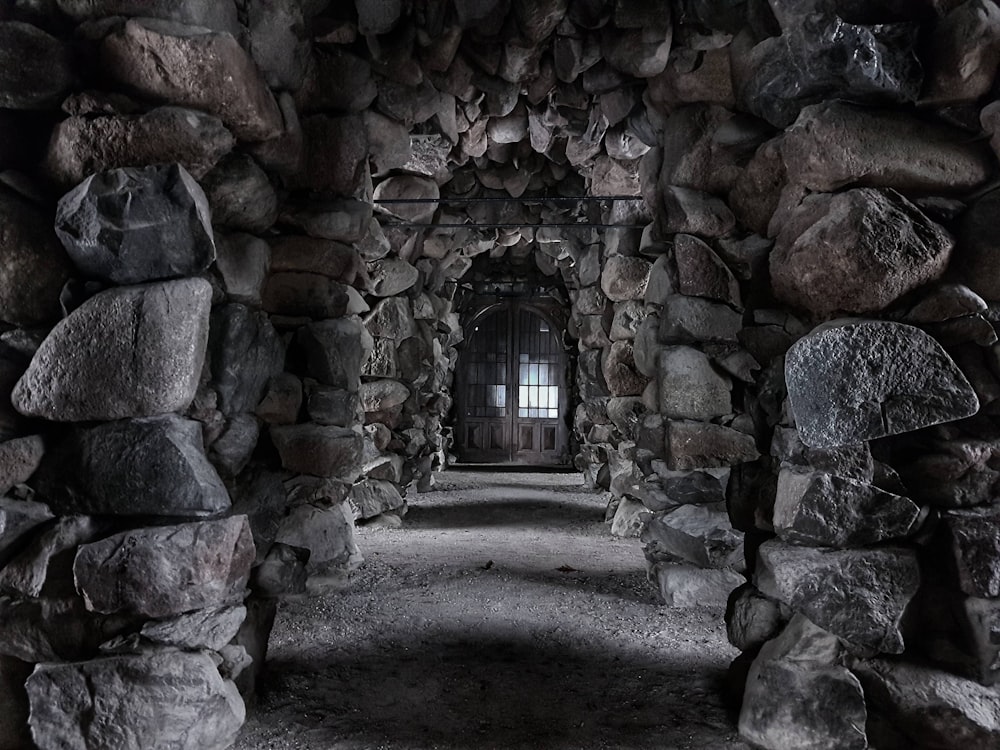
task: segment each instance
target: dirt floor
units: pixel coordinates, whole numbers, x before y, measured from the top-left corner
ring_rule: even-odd
[[[727,643],[721,612],[705,609],[670,609],[659,605],[645,575],[640,541],[613,539],[603,521],[604,495],[581,488],[578,474],[450,471],[439,476],[436,491],[414,496],[402,529],[375,524],[358,529],[366,562],[341,591],[316,598],[282,602],[272,637],[263,685],[237,748],[323,750],[466,748],[589,750],[639,748],[736,750],[750,747],[737,739],[733,716],[722,699],[724,670],[737,652]]]

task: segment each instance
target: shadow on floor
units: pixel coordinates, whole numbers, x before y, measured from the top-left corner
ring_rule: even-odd
[[[268,663],[260,691],[257,720],[267,722],[269,712],[295,712],[300,737],[311,747],[476,748],[532,748],[556,750],[611,748],[737,748],[733,718],[721,701],[724,668],[713,668],[682,652],[676,656],[604,643],[567,643],[557,641],[552,633],[492,636],[442,628],[417,633],[395,632],[366,649],[338,649],[336,643],[291,657],[274,656]]]
[[[596,503],[591,506],[545,498],[537,493],[526,492],[523,488],[476,490],[477,501],[442,505],[411,505],[406,515],[405,526],[420,529],[443,529],[509,526],[556,529],[577,524],[598,524],[603,521],[605,509],[602,503]]]

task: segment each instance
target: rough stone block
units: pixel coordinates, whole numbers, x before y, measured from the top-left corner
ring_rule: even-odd
[[[708,420],[732,413],[731,382],[714,368],[708,356],[702,352],[688,346],[668,346],[661,350],[658,359],[658,380],[660,413],[669,418],[678,419]]]
[[[680,558],[701,568],[723,568],[742,570],[744,565],[743,533],[733,529],[724,506],[699,504],[688,504],[654,515],[644,528],[642,535],[647,558],[658,559]]]
[[[218,394],[219,408],[227,416],[253,411],[264,396],[269,381],[284,370],[285,356],[284,344],[265,313],[237,302],[218,306],[212,311],[209,341],[209,354],[211,373],[211,384]]]
[[[302,328],[298,335],[299,343],[306,353],[308,374],[323,384],[355,392],[360,389],[360,374],[363,363],[372,347],[372,340],[360,323],[350,319],[316,321]]]
[[[744,576],[734,571],[722,569],[704,569],[691,565],[665,562],[661,562],[654,565],[650,575],[666,605],[673,607],[704,607],[722,610],[725,606],[731,591],[745,582]]]
[[[290,471],[322,477],[342,478],[352,482],[360,474],[363,437],[353,430],[339,427],[304,424],[302,425],[273,426],[270,431],[284,468]]]
[[[310,574],[329,571],[333,569],[348,570],[358,566],[363,560],[354,538],[354,516],[344,503],[337,503],[330,507],[317,507],[309,504],[293,507],[277,532],[276,542],[310,550],[306,570]]]
[[[667,465],[670,470],[679,471],[728,466],[755,460],[760,456],[752,436],[724,426],[708,423],[675,421],[670,419],[667,423],[666,436],[666,445]]]
[[[45,451],[45,447],[42,437],[38,435],[34,435],[14,439],[0,443],[0,496],[4,495],[14,486],[25,482],[34,474],[41,462]]]
[[[1000,509],[988,507],[968,510],[954,510],[944,513],[942,519],[943,535],[948,544],[948,550],[958,578],[957,584],[968,596],[995,598],[1000,597]]]
[[[665,298],[660,318],[659,340],[663,343],[724,342],[735,342],[742,327],[742,316],[726,305],[705,299],[680,295],[672,295]]]
[[[50,109],[56,107],[73,84],[76,77],[70,48],[61,41],[39,28],[28,23],[4,20],[0,26],[0,107],[7,109]]]

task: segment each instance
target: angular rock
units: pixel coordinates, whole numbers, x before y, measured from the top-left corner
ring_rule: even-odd
[[[207,4],[200,0],[56,0],[59,10],[77,21],[93,20],[113,16],[137,16],[167,20],[237,34],[241,30],[236,9],[232,4],[225,2]]]
[[[317,386],[310,389],[307,402],[307,410],[310,420],[322,425],[349,427],[360,422],[363,416],[360,398],[357,392],[322,386]]]
[[[868,546],[909,536],[916,531],[922,516],[920,508],[907,498],[881,490],[874,486],[823,472],[802,473],[783,468],[779,474],[774,509],[774,530],[782,540],[795,544],[838,548]]]
[[[853,669],[864,687],[869,703],[869,711],[881,718],[903,736],[902,741],[918,746],[931,748],[976,747],[990,747],[1000,742],[1000,697],[995,689],[983,687],[971,681],[912,663],[876,659],[855,665]]]
[[[76,76],[70,47],[36,26],[18,21],[0,21],[0,109],[54,109],[73,85]]]
[[[358,321],[349,319],[315,321],[303,327],[298,334],[298,343],[306,352],[308,374],[324,384],[356,393],[360,386],[360,372],[371,346],[371,337]]]
[[[601,32],[601,52],[608,63],[621,72],[640,78],[651,78],[663,72],[668,62],[672,40],[672,29],[669,10],[670,5],[661,6],[666,17],[654,26],[640,29],[616,30],[606,26]]]
[[[368,264],[369,275],[371,280],[370,287],[371,294],[380,297],[391,297],[402,293],[413,287],[419,277],[419,272],[414,266],[400,258],[389,258],[375,261]]]
[[[411,389],[401,382],[389,379],[382,379],[362,383],[359,393],[360,393],[362,406],[366,413],[375,413],[400,407],[411,395]]]
[[[763,594],[783,602],[815,623],[857,648],[869,651],[893,654],[902,653],[904,648],[900,622],[906,607],[915,594],[920,583],[920,575],[915,552],[906,548],[887,547],[859,550],[831,550],[797,547],[772,539],[759,548],[754,583]]]
[[[991,507],[949,511],[942,516],[943,535],[948,545],[948,553],[958,578],[957,582],[962,591],[970,596],[994,598],[1000,597],[1000,572],[996,563],[1000,558],[1000,512]]]
[[[958,233],[958,242],[954,260],[962,282],[975,292],[990,301],[1000,300],[1000,281],[997,280],[1000,273],[1000,245],[992,227],[991,218],[1000,205],[1000,191],[994,190],[987,193],[974,202],[961,218]]]
[[[283,120],[275,100],[252,60],[231,35],[152,19],[131,19],[104,39],[100,48],[101,68],[114,80],[148,97],[205,111],[218,116],[239,140],[262,141],[279,136],[283,129]]]
[[[637,329],[646,316],[646,312],[643,303],[639,300],[629,300],[624,302],[618,303],[614,306],[614,316],[609,333],[611,340],[631,340],[635,338]]]
[[[218,393],[220,410],[227,416],[253,411],[263,397],[270,379],[283,371],[285,359],[284,344],[265,313],[237,303],[217,306],[212,313],[209,341],[209,356],[212,379],[210,384]]]
[[[373,201],[378,204],[378,210],[388,215],[408,222],[427,223],[431,221],[438,208],[437,200],[440,196],[440,191],[436,182],[426,178],[409,175],[389,177],[378,184],[373,194]]]
[[[57,325],[43,342],[13,392],[12,401],[20,413],[58,421],[106,420],[155,415],[185,409],[196,395],[207,343],[211,285],[202,279],[186,279],[104,291],[88,300]]]
[[[786,466],[802,467],[803,471],[814,470],[854,480],[861,483],[870,484],[875,480],[875,463],[867,442],[828,449],[815,449],[807,447],[801,440],[797,429],[778,426],[775,430],[771,446],[771,455],[781,460],[783,470]]]
[[[716,569],[704,569],[691,565],[666,562],[661,562],[654,565],[650,573],[650,579],[656,586],[666,606],[675,607],[705,607],[720,610],[724,608],[730,592],[745,581],[744,576],[732,570]]]
[[[267,424],[294,424],[297,420],[303,401],[303,388],[302,381],[296,376],[290,373],[280,373],[269,380],[264,397],[256,407],[254,413]]]
[[[936,341],[915,327],[883,321],[857,321],[823,326],[799,341],[789,350],[785,366],[785,374],[791,406],[802,441],[810,447],[825,448],[851,444],[970,416],[979,409],[978,401],[966,378]]]
[[[289,180],[294,187],[351,196],[360,187],[367,174],[367,159],[368,145],[366,128],[360,115],[333,117],[325,115],[314,115],[304,119],[302,123],[305,148],[304,169]]]
[[[742,570],[744,566],[743,533],[733,529],[725,508],[717,505],[686,504],[654,516],[646,525],[641,538],[646,545],[647,559],[664,559],[679,558],[702,568]]]
[[[995,170],[989,147],[966,138],[961,130],[942,124],[917,118],[900,111],[856,107],[838,100],[806,107],[781,139],[779,148],[789,181],[815,192],[831,192],[847,186],[890,188],[909,194],[962,195],[985,184]],[[891,140],[881,136],[887,132],[893,132]]]
[[[648,514],[644,505],[640,502],[627,497],[622,497],[619,502],[613,518],[610,531],[613,536],[621,538],[635,538],[641,535],[645,526]]]
[[[752,584],[746,583],[733,591],[729,598],[725,617],[728,638],[731,644],[742,651],[753,651],[778,634],[784,624],[779,605],[775,602],[761,595]]]
[[[607,298],[615,302],[630,300],[643,300],[652,264],[642,258],[616,255],[607,259],[601,275],[601,288]]]
[[[33,535],[23,550],[0,569],[0,590],[24,597],[38,598],[46,591],[57,591],[60,587],[68,593],[73,591],[71,560],[66,560],[65,554],[74,551],[79,545],[93,541],[107,531],[107,524],[87,516],[74,515],[59,518],[52,524]]]
[[[367,109],[379,94],[369,62],[335,46],[333,54],[328,48],[317,50],[304,84],[295,93],[295,101],[298,108],[304,115],[319,112],[361,112]]]
[[[250,235],[237,233],[228,235],[216,233],[217,258],[215,267],[221,275],[226,294],[230,301],[256,306],[261,305],[261,293],[270,265],[270,251],[267,242]]]
[[[18,545],[26,540],[31,532],[41,525],[54,518],[53,513],[46,504],[40,502],[14,499],[6,497],[0,497],[0,559],[9,557],[11,553],[15,552]]]
[[[304,16],[304,9],[301,3],[286,0],[285,2],[249,2],[246,7],[247,16],[246,21],[250,40],[249,47],[252,57],[263,73],[268,84],[272,89],[295,91],[302,85],[313,47],[309,40],[304,39],[301,31],[307,22]]]
[[[79,548],[74,564],[76,586],[89,610],[104,613],[125,613],[157,618],[175,615],[195,609],[242,603],[255,553],[249,523],[244,515],[217,520],[127,531]]]
[[[707,237],[720,237],[729,233],[735,228],[736,221],[731,211],[722,200],[697,190],[683,187],[668,186],[663,189],[662,195],[664,215],[662,219],[662,231],[669,234],[682,233]]]
[[[118,168],[177,162],[196,179],[201,179],[235,146],[235,139],[217,117],[195,110],[164,105],[141,115],[120,115],[93,117],[74,116],[60,122],[53,131],[44,165],[45,173],[57,183],[68,187],[82,182],[88,175]]]
[[[227,607],[201,610],[165,620],[153,621],[146,623],[140,632],[143,639],[155,643],[187,650],[221,650],[236,636],[247,614],[246,607],[240,605]]]
[[[222,159],[201,181],[211,210],[211,219],[213,224],[243,231],[258,233],[266,231],[276,221],[278,210],[278,197],[267,175],[251,156],[244,153],[234,153]]]
[[[632,344],[628,341],[614,341],[602,357],[602,370],[610,395],[615,397],[640,395],[649,382],[646,377],[637,372],[634,361]]]
[[[359,565],[362,558],[354,538],[354,517],[345,503],[336,503],[331,507],[317,507],[309,504],[293,507],[283,522],[276,538],[277,542],[306,549],[310,552],[306,569],[311,574],[335,568],[350,569]]]
[[[388,481],[369,478],[354,485],[349,496],[354,507],[358,509],[360,518],[367,520],[386,512],[398,509],[404,506],[405,502],[395,485]]]
[[[973,0],[960,4],[938,20],[933,29],[928,51],[923,60],[926,72],[921,103],[936,106],[955,104],[972,103],[991,89],[1000,61],[1000,8],[985,0]]]
[[[707,244],[695,237],[680,233],[674,239],[674,251],[678,272],[679,292],[684,295],[709,298],[720,301],[735,307],[741,307],[741,297],[739,284],[732,272],[715,252]]]
[[[205,270],[215,260],[216,254],[208,202],[201,188],[180,165],[116,169],[88,177],[59,201],[56,216],[56,232],[77,268],[86,276],[119,284],[132,284],[172,277],[195,275]]]
[[[733,408],[731,396],[732,384],[727,377],[717,372],[708,357],[702,352],[687,346],[667,346],[660,351],[658,359],[658,380],[660,413],[669,418],[678,419],[708,420],[733,413]]]
[[[905,293],[941,276],[948,264],[954,243],[948,232],[921,213],[919,209],[895,191],[863,188],[831,195],[811,195],[795,208],[779,232],[770,259],[772,283],[777,298],[818,317],[829,318],[841,313],[871,313],[883,309]],[[887,235],[895,238],[888,248],[883,240]]]
[[[737,342],[737,336],[743,327],[742,315],[726,305],[700,298],[673,294],[665,298],[660,317],[661,322],[658,336],[661,343],[728,342]]]
[[[270,239],[271,255],[271,270],[275,272],[286,272],[319,274],[346,284],[353,284],[364,268],[357,250],[353,247],[335,241],[302,236],[285,235]]]
[[[321,477],[342,478],[351,482],[361,473],[361,460],[363,448],[363,438],[358,432],[345,428],[307,424],[300,425],[272,426],[270,432],[284,468],[289,471]]]
[[[221,677],[215,663],[207,653],[164,650],[141,655],[125,655],[69,664],[43,664],[38,666],[27,681],[32,737],[39,748],[70,747],[112,747],[128,750],[166,746],[183,750],[211,747],[226,747],[234,742],[245,718],[245,706],[235,685]]]
[[[202,442],[201,424],[174,414],[140,419],[122,420],[69,432],[56,444],[43,461],[37,477],[37,491],[58,514],[181,516],[200,517],[218,515],[230,507],[229,495],[217,472],[207,460]]]
[[[272,545],[263,562],[254,569],[251,585],[255,595],[268,598],[306,593],[306,565],[311,554],[308,549],[278,542]]]
[[[339,318],[346,314],[351,302],[351,294],[347,286],[326,276],[316,273],[290,272],[272,272],[267,278],[261,296],[262,306],[267,312],[278,315],[301,316],[324,319],[329,318]]]
[[[0,320],[16,325],[27,326],[43,325],[60,317],[59,294],[73,271],[73,267],[51,228],[51,217],[35,206],[7,191],[1,191],[0,196],[0,223],[4,229],[0,236]]]
[[[675,471],[727,466],[755,460],[760,456],[752,436],[723,426],[707,423],[688,422],[668,420],[666,431],[666,461],[668,468]]]
[[[5,494],[14,486],[26,482],[36,471],[44,455],[45,447],[42,437],[38,435],[34,435],[0,442],[0,496]]]
[[[246,468],[252,457],[260,436],[260,424],[254,415],[245,413],[233,415],[227,422],[223,432],[211,443],[209,455],[212,464],[224,478],[230,479],[236,477]]]
[[[1000,480],[1000,471],[993,468],[1000,451],[1000,445],[996,441],[949,437],[933,440],[919,450],[919,455],[901,456],[904,460],[898,463],[897,469],[914,500],[939,508],[961,508],[980,505],[996,494],[994,488]]]

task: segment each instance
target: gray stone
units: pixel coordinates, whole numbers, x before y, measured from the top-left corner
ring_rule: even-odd
[[[1000,244],[993,230],[992,218],[1000,205],[1000,191],[994,190],[987,193],[974,202],[961,218],[958,231],[958,242],[954,259],[961,281],[976,293],[991,301],[1000,300],[1000,281],[997,280],[1000,275]]]
[[[262,563],[254,569],[251,585],[255,595],[270,598],[306,593],[306,565],[311,554],[308,549],[279,542],[272,545]]]
[[[289,471],[322,477],[337,478],[353,481],[360,474],[363,439],[359,433],[347,428],[309,424],[272,426],[270,432],[284,468]]]
[[[954,240],[944,228],[931,221],[915,206],[895,191],[860,188],[841,193],[808,195],[791,213],[780,229],[770,259],[772,285],[778,299],[821,318],[830,318],[839,313],[872,313],[883,309],[904,294],[943,275],[951,256]],[[885,247],[884,237],[888,235],[895,238],[891,246]]]
[[[59,518],[51,525],[34,534],[24,549],[6,564],[0,572],[0,590],[31,598],[40,597],[45,589],[53,590],[61,585],[72,591],[71,571],[68,565],[60,565],[60,556],[82,544],[93,541],[102,533],[106,533],[107,525],[88,516],[73,515]]]
[[[415,267],[401,258],[388,258],[374,261],[368,264],[369,275],[371,280],[369,289],[372,294],[378,297],[390,297],[401,294],[414,286],[418,279],[419,273]]]
[[[354,507],[358,509],[360,518],[367,520],[386,512],[396,510],[404,506],[405,502],[395,485],[388,481],[368,478],[354,485],[349,496]]]
[[[43,342],[13,392],[12,402],[22,414],[58,421],[104,420],[155,415],[185,409],[194,398],[205,357],[212,286],[202,279],[186,279],[104,291],[88,300],[57,325]]]
[[[669,346],[660,351],[658,362],[658,380],[660,413],[669,418],[680,419],[710,420],[733,412],[731,397],[732,384],[726,376],[718,372],[704,353],[687,346]]]
[[[770,454],[782,461],[782,467],[788,466],[803,467],[805,471],[811,469],[864,483],[871,483],[875,475],[874,461],[867,443],[862,443],[827,449],[811,449],[803,443],[796,429],[778,426],[773,435]]]
[[[725,606],[730,592],[745,581],[744,577],[735,571],[720,569],[704,569],[691,565],[666,562],[659,562],[654,565],[649,577],[656,586],[665,604],[671,607],[701,607],[722,610]]]
[[[60,317],[59,293],[73,271],[73,267],[51,228],[51,217],[34,205],[6,191],[0,191],[0,223],[5,228],[0,237],[0,311],[0,320],[16,325],[29,326],[43,325]]]
[[[60,514],[183,516],[198,517],[213,516],[230,508],[230,497],[217,472],[207,460],[202,442],[201,423],[171,414],[140,419],[122,420],[69,432],[54,446],[42,463],[36,482],[38,493]]]
[[[60,185],[68,187],[80,183],[90,174],[125,167],[142,167],[153,164],[177,162],[195,178],[201,180],[235,145],[234,137],[217,117],[196,110],[163,105],[141,115],[76,116],[70,117],[56,125],[50,140],[44,166],[45,173]]]
[[[263,141],[281,135],[284,122],[276,102],[253,61],[231,34],[151,19],[132,19],[104,39],[100,46],[101,67],[112,79],[148,97],[206,111],[219,117],[237,138],[248,141]]]
[[[662,193],[664,215],[661,219],[662,231],[669,234],[682,233],[712,238],[726,235],[735,228],[735,217],[722,200],[703,192],[689,188],[673,186],[666,186]]]
[[[222,277],[224,289],[230,301],[256,306],[261,305],[261,293],[270,265],[270,249],[265,241],[253,236],[239,233],[227,234],[215,233],[217,254],[216,267]]]
[[[803,473],[783,468],[779,475],[774,507],[774,530],[782,540],[795,544],[826,547],[850,547],[867,546],[909,536],[916,532],[922,519],[921,509],[907,498],[881,490],[874,486],[824,472]]]
[[[0,496],[4,495],[14,486],[26,482],[36,471],[46,450],[42,437],[38,435],[33,435],[14,439],[0,443]]]
[[[283,522],[276,538],[277,542],[309,550],[309,558],[305,568],[310,574],[336,568],[347,570],[358,566],[363,560],[354,538],[354,518],[348,507],[342,502],[329,507],[319,507],[307,504],[293,507]]]
[[[654,466],[657,475],[629,488],[626,492],[641,500],[646,507],[653,511],[669,510],[685,504],[704,504],[724,502],[729,469],[711,469],[704,471],[674,471],[666,469],[654,462]],[[662,428],[657,434],[662,434]]]
[[[31,24],[6,20],[0,23],[0,103],[0,107],[7,109],[48,109],[55,108],[72,86],[76,77],[70,48],[58,39]]]
[[[221,677],[214,661],[207,653],[164,650],[141,655],[124,655],[71,664],[44,664],[37,666],[26,684],[31,707],[30,722],[34,743],[41,749],[99,747],[138,750],[155,747],[168,747],[184,750],[228,746],[234,742],[245,718],[245,706],[235,685]]]
[[[124,613],[159,618],[180,614],[195,609],[242,603],[255,553],[249,523],[244,515],[217,520],[132,530],[115,535],[101,541],[83,545],[78,550],[74,564],[76,586],[89,610],[104,613]]]
[[[284,344],[265,313],[238,303],[217,306],[212,312],[209,342],[209,356],[211,372],[211,385],[218,392],[220,410],[227,416],[253,411],[263,397],[270,379],[283,371],[285,358]]]
[[[831,192],[847,186],[890,188],[909,194],[965,194],[986,183],[994,169],[990,151],[984,144],[969,140],[962,131],[942,124],[917,118],[906,112],[857,107],[840,101],[832,101],[804,108],[794,124],[781,139],[779,148],[789,181],[815,192]],[[893,132],[891,140],[881,136],[887,132]]]
[[[90,176],[58,202],[55,225],[57,234],[77,268],[86,276],[121,284],[132,284],[166,278],[199,274],[215,260],[216,254],[208,203],[202,190],[182,166],[174,165],[116,169]]]
[[[640,395],[650,380],[636,371],[631,341],[614,341],[610,347],[602,351],[602,370],[610,395],[615,397]]]
[[[302,381],[296,376],[290,373],[280,373],[269,380],[265,394],[255,410],[255,415],[268,424],[294,424],[297,420],[303,401],[303,388]]]
[[[162,620],[148,622],[142,627],[140,634],[145,640],[165,646],[170,646],[185,650],[208,650],[219,651],[229,643],[237,634],[247,614],[246,607],[241,605],[218,608],[205,609]]]
[[[994,468],[996,458],[1000,453],[1000,445],[995,441],[949,436],[932,440],[906,462],[900,462],[897,468],[912,497],[919,502],[940,508],[961,508],[979,505],[995,496],[994,488],[1000,478],[1000,471]]]
[[[641,538],[646,545],[645,552],[648,559],[681,559],[702,568],[725,568],[740,570],[744,569],[743,533],[733,529],[724,506],[709,504],[685,504],[655,515],[646,525]]]
[[[926,74],[920,103],[937,106],[972,103],[990,91],[1000,60],[1000,8],[985,0],[972,0],[960,4],[937,21],[932,31],[931,42],[923,59]]]
[[[641,300],[630,300],[614,304],[614,315],[609,333],[610,339],[614,341],[623,340],[630,340],[635,338],[637,329],[646,316],[644,305]]]
[[[364,266],[357,250],[353,247],[332,240],[292,235],[284,235],[270,239],[271,255],[271,270],[275,272],[305,273],[318,274],[349,285],[355,283],[359,276],[364,273]]]
[[[285,0],[281,2],[254,0],[246,4],[247,22],[249,37],[249,50],[256,64],[262,71],[269,86],[274,89],[295,91],[302,85],[309,62],[312,44],[301,32],[307,21],[303,4],[295,0]]]
[[[16,551],[18,545],[27,539],[29,534],[41,525],[54,518],[52,511],[46,504],[39,502],[0,497],[0,559],[6,558]]]
[[[729,598],[725,618],[728,639],[732,645],[744,652],[755,650],[779,633],[784,623],[779,605],[761,594],[752,584],[746,583],[733,591]]]
[[[1000,511],[992,507],[964,510],[954,510],[944,513],[942,519],[942,532],[948,547],[947,553],[957,574],[957,582],[962,591],[970,596],[995,598],[1000,597],[1000,571],[997,567],[997,561],[1000,557]]]
[[[360,386],[360,374],[364,360],[371,348],[371,338],[361,324],[356,320],[344,318],[335,320],[325,320],[311,323],[301,329],[298,335],[298,343],[306,353],[308,374],[323,384],[357,393]]]
[[[703,297],[720,301],[735,307],[741,307],[741,297],[739,285],[734,275],[718,255],[704,242],[695,237],[680,233],[674,239],[674,254],[678,270],[679,292],[688,296]]]
[[[869,703],[869,712],[882,718],[904,737],[902,741],[915,746],[939,749],[962,747],[974,748],[995,746],[1000,740],[1000,696],[995,689],[984,687],[966,679],[912,663],[876,659],[857,664],[853,668],[864,687]]]
[[[652,264],[642,258],[618,255],[609,257],[604,265],[601,277],[601,289],[610,301],[619,302],[629,300],[643,300]]]
[[[409,300],[403,297],[391,297],[380,300],[369,315],[364,318],[365,327],[372,336],[391,339],[397,343],[416,334],[416,328]]]
[[[858,679],[846,667],[830,664],[816,664],[805,661],[793,654],[790,658],[773,655],[770,642],[764,647],[751,666],[746,685],[738,724],[741,737],[766,750],[782,750],[793,747],[814,750],[864,750],[869,746],[865,729],[867,714],[864,692]]]
[[[663,72],[668,62],[672,40],[672,26],[670,22],[670,5],[660,5],[664,17],[656,24],[646,28],[617,30],[607,26],[601,32],[601,52],[608,63],[625,74],[639,78],[650,78]]]
[[[613,536],[621,538],[635,538],[641,535],[646,524],[648,514],[643,504],[626,496],[621,498],[619,502],[613,518],[610,531]]]
[[[262,306],[267,312],[279,315],[312,317],[320,319],[339,318],[346,314],[351,303],[351,295],[347,286],[326,276],[315,273],[289,272],[272,272],[267,278],[262,294]]]
[[[0,704],[3,708],[0,718],[0,750],[21,750],[32,746],[28,722],[30,707],[24,686],[34,666],[13,657],[0,656]]]
[[[346,196],[354,195],[367,178],[367,154],[368,150],[367,133],[363,120],[359,114],[336,117],[325,115],[314,115],[303,119],[302,126],[305,151],[303,169],[298,173],[289,177],[290,186],[317,191],[329,192]]]
[[[821,327],[799,341],[789,350],[785,366],[785,374],[791,406],[801,438],[809,447],[828,448],[910,431],[927,426],[970,416],[979,409],[978,401],[969,383],[951,359],[935,340],[915,327],[883,321],[850,321]]]
[[[659,340],[664,343],[719,342],[736,342],[738,334],[743,326],[741,314],[725,305],[705,299],[674,294],[665,299],[660,318]]]
[[[207,4],[200,0],[56,0],[59,10],[77,21],[93,20],[113,16],[137,16],[175,21],[186,24],[237,34],[240,30],[235,3],[226,1]]]
[[[307,404],[307,409],[310,419],[318,424],[345,427],[349,427],[359,422],[363,413],[359,393],[341,389],[322,386],[316,386],[309,389]]]
[[[209,457],[212,464],[218,471],[220,475],[228,479],[236,477],[245,469],[252,457],[260,435],[260,425],[255,415],[242,413],[233,416],[228,420],[222,433],[210,444]]]
[[[781,601],[856,648],[874,652],[897,654],[905,649],[899,623],[906,607],[915,594],[921,581],[915,551],[891,546],[860,550],[834,550],[796,547],[773,539],[759,547],[754,583],[763,594]]]
[[[666,462],[669,469],[675,471],[730,466],[758,459],[759,454],[752,436],[721,425],[706,423],[668,420],[666,432]]]
[[[250,155],[243,153],[232,153],[220,161],[200,182],[207,198],[211,211],[211,220],[214,225],[256,233],[265,232],[276,221],[278,210],[278,197],[267,175]]]
[[[361,112],[368,109],[378,94],[378,89],[374,80],[369,62],[335,46],[333,54],[328,47],[314,53],[312,68],[308,71],[304,84],[295,93],[296,106],[305,114],[320,112]]]

